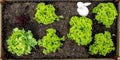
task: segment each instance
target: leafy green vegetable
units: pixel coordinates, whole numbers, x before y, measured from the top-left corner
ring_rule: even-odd
[[[110,3],[101,3],[98,5],[96,6],[98,7],[93,8],[93,11],[92,12],[97,14],[95,17],[96,20],[100,23],[101,23],[107,27],[105,28],[110,28],[110,27],[113,23],[115,19],[118,14],[116,9],[114,5],[115,4],[108,2]]]
[[[35,38],[33,38],[33,33],[32,35],[31,31],[28,30],[26,33],[24,29],[20,30],[18,28],[14,28],[12,34],[7,41],[8,49],[8,51],[12,53],[13,54],[15,54],[19,56],[25,55],[29,54],[33,47],[34,48],[36,44],[37,46],[37,42]]]
[[[86,45],[90,43],[92,39],[91,35],[92,37],[92,30],[91,32],[92,28],[92,20],[86,17],[80,17],[80,18],[76,16],[74,16],[70,19],[70,23],[69,21],[71,27],[68,35],[67,34],[68,38],[69,38],[75,41],[75,43],[76,41],[79,46],[82,45]]]
[[[46,5],[44,4],[46,3],[39,3],[36,8],[35,19],[38,23],[42,23],[46,25],[49,24],[53,23],[55,20],[59,21],[59,17],[55,14],[55,10],[54,6],[50,4]]]
[[[38,41],[38,45],[44,47],[45,49],[43,51],[44,54],[46,54],[50,53],[55,52],[59,49],[60,49],[61,45],[62,45],[61,41],[64,41],[64,37],[60,38],[55,34],[56,32],[56,30],[54,29],[50,28],[46,30],[47,34],[47,35],[43,37],[43,38]]]
[[[90,53],[90,54],[95,55],[93,54],[97,54],[101,55],[106,56],[107,53],[111,53],[110,52],[115,50],[115,49],[114,45],[112,41],[110,32],[106,31],[105,31],[104,35],[103,33],[99,33],[95,35],[95,41],[93,45],[90,45],[89,49]]]

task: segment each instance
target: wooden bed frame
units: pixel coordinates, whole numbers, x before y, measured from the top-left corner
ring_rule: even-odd
[[[116,57],[114,58],[93,58],[79,59],[33,59],[36,60],[120,60],[120,15],[118,15],[117,22],[117,44]],[[4,51],[2,49],[2,6],[5,2],[14,1],[19,1],[17,2],[22,1],[34,1],[32,0],[0,0],[0,60],[32,60],[30,59],[8,59],[4,57]],[[82,1],[80,0],[33,0],[36,1]],[[115,0],[116,3],[117,1],[118,7],[118,14],[120,14],[120,0]],[[86,1],[106,1],[104,0],[83,0]],[[112,1],[114,0],[109,0]]]

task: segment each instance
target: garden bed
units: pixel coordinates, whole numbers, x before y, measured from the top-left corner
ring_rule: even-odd
[[[117,53],[116,52],[119,46],[116,45],[118,45],[117,42],[118,35],[117,34],[118,29],[117,26],[117,20],[116,18],[114,22],[109,29],[107,28],[105,28],[105,26],[99,23],[95,19],[95,14],[94,14],[91,12],[94,7],[100,3],[102,2],[100,1],[91,1],[92,4],[89,6],[88,7],[90,11],[89,15],[87,17],[91,19],[93,21],[92,30],[92,36],[93,38],[95,34],[100,33],[105,33],[103,32],[107,30],[107,31],[112,32],[110,33],[115,35],[113,37],[112,35],[112,40],[114,43],[115,47],[115,51],[113,51],[105,56],[96,55],[92,55],[88,53],[89,47],[89,45],[90,45],[93,44],[94,40],[92,40],[92,42],[88,45],[86,46],[78,46],[76,42],[71,40],[67,38],[63,42],[62,41],[63,45],[57,52],[53,53],[51,53],[47,55],[42,54],[43,47],[36,46],[35,50],[34,48],[29,55],[21,56],[14,55],[9,52],[8,53],[7,43],[6,41],[12,33],[13,28],[18,27],[21,29],[24,28],[26,30],[31,30],[33,34],[34,37],[38,40],[40,38],[41,38],[46,35],[46,29],[51,28],[52,28],[56,29],[57,33],[58,36],[60,37],[65,36],[66,38],[69,31],[70,27],[69,22],[71,17],[74,16],[79,16],[79,15],[76,10],[77,10],[77,5],[76,7],[77,1],[68,1],[70,2],[64,1],[49,1],[45,1],[46,4],[53,4],[56,9],[56,14],[64,16],[60,21],[55,21],[54,23],[47,25],[42,24],[38,24],[34,19],[35,9],[36,6],[39,2],[20,2],[15,2],[9,1],[11,2],[5,2],[5,4],[3,4],[2,11],[2,44],[3,49],[4,53],[4,57],[8,59],[22,59],[26,58],[31,59],[54,59],[73,59],[90,58],[115,58],[117,57]],[[25,19],[25,20],[22,24],[18,24],[16,20],[19,19],[18,17]],[[118,2],[110,1],[108,1],[114,3],[116,7],[117,10],[118,8]],[[101,1],[104,2],[106,1]]]

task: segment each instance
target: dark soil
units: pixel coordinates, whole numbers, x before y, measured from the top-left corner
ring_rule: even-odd
[[[69,21],[71,17],[75,15],[79,16],[76,10],[77,10],[76,2],[44,2],[48,4],[50,3],[54,5],[55,6],[57,15],[63,15],[64,17],[64,18],[57,22],[55,22],[49,25],[38,24],[34,19],[35,9],[36,5],[38,2],[7,2],[7,3],[3,5],[3,21],[2,28],[3,36],[2,34],[3,40],[3,48],[5,53],[5,57],[10,58],[46,58],[44,59],[49,58],[113,58],[117,55],[115,54],[117,53],[113,52],[104,57],[102,56],[97,55],[93,56],[88,53],[89,48],[89,44],[88,46],[78,46],[75,42],[70,40],[66,38],[66,39],[63,43],[63,45],[60,50],[55,53],[53,53],[46,55],[42,54],[42,52],[43,48],[41,47],[36,46],[36,49],[33,49],[29,55],[19,57],[19,56],[14,55],[7,51],[8,50],[7,47],[6,41],[11,34],[14,27],[24,28],[26,30],[31,30],[33,34],[36,39],[42,38],[46,33],[47,32],[45,32],[47,28],[55,28],[57,31],[57,35],[60,36],[66,36],[69,31],[70,26],[69,25]],[[94,19],[95,15],[91,12],[93,7],[95,7],[99,2],[92,2],[92,5],[89,6],[90,12],[88,16],[90,18],[93,20],[93,28],[92,33],[93,31],[93,36],[97,33],[103,32],[107,30],[111,32],[111,33],[116,35],[112,37],[112,38],[116,48],[116,42],[117,24],[117,20],[114,22],[110,29],[106,29],[102,24],[100,24]],[[25,22],[20,22],[20,21],[24,21]],[[92,40],[91,45],[93,42]],[[116,6],[117,8],[117,5]]]

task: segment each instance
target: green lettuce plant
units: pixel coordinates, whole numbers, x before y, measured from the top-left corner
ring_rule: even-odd
[[[114,5],[115,4],[108,2],[110,3],[101,3],[99,4],[95,7],[94,7],[92,12],[98,15],[95,16],[95,18],[98,22],[103,24],[103,26],[104,24],[106,28],[110,28],[110,27],[113,23],[115,19],[118,14],[116,9]]]
[[[53,23],[55,20],[59,21],[59,17],[55,14],[55,9],[53,5],[51,4],[45,5],[45,3],[40,3],[38,4],[37,4],[35,16],[35,20],[39,23],[42,23],[46,25]]]
[[[114,45],[112,41],[110,32],[106,31],[105,31],[104,35],[103,33],[99,33],[95,35],[95,39],[94,44],[89,46],[89,50],[90,54],[95,55],[93,54],[97,54],[101,55],[106,56],[106,54],[110,53],[110,52],[115,50],[115,49]]]
[[[50,53],[55,52],[60,49],[60,48],[62,45],[61,41],[64,41],[65,40],[64,37],[60,38],[56,35],[56,30],[51,28],[50,28],[45,31],[47,32],[46,36],[45,36],[41,39],[38,41],[38,45],[44,47],[46,49],[43,50],[43,54],[45,54],[45,55]]]
[[[33,47],[34,49],[36,44],[37,46],[37,42],[35,38],[33,38],[33,35],[31,31],[29,29],[27,32],[23,29],[21,30],[17,28],[14,28],[12,33],[10,37],[8,38],[7,43],[8,47],[8,51],[12,53],[12,54],[16,54],[17,56],[28,55],[31,51]]]
[[[70,23],[69,21],[71,27],[69,32],[67,36],[68,36],[68,38],[75,41],[79,46],[82,45],[86,45],[90,43],[92,39],[92,30],[91,32],[92,28],[92,20],[86,17],[80,17],[74,16],[70,19]]]

